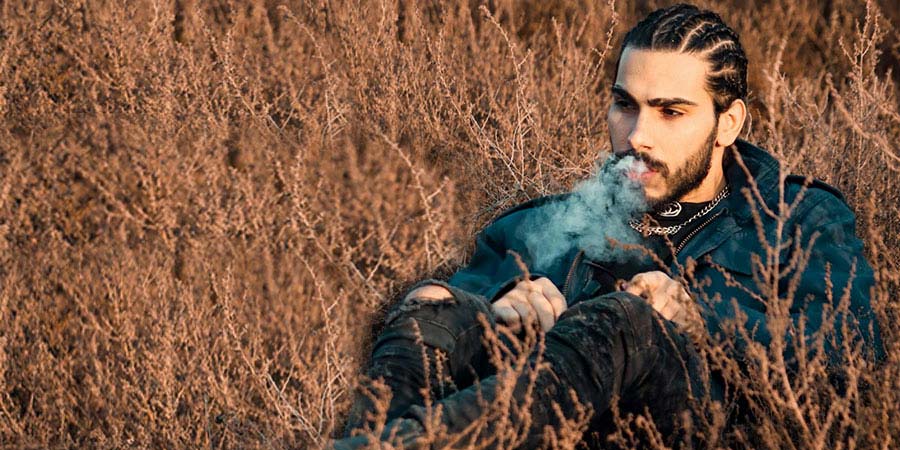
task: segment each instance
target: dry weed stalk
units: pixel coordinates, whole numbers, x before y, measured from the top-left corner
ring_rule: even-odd
[[[598,3],[579,0],[466,2],[251,0],[98,2],[32,0],[0,3],[0,352],[0,444],[22,448],[275,448],[316,447],[340,428],[352,382],[371,338],[368,325],[407,283],[432,273],[445,274],[463,262],[474,232],[499,211],[528,197],[561,191],[586,174],[608,145],[604,121],[614,49],[624,26],[647,12],[649,5]],[[851,358],[846,392],[830,389],[822,360],[803,360],[800,375],[788,377],[777,349],[752,348],[753,374],[728,363],[727,341],[701,350],[750,397],[760,420],[743,428],[725,428],[726,409],[697,398],[697,408],[705,411],[690,433],[708,447],[892,447],[900,436],[900,355],[896,293],[900,291],[900,190],[898,185],[897,24],[889,2],[778,0],[751,8],[738,1],[715,6],[739,31],[751,58],[754,124],[747,136],[780,155],[788,168],[836,184],[860,214],[860,228],[878,279],[872,295],[888,343],[888,363],[873,369],[852,346],[842,350]],[[790,292],[777,287],[773,256],[799,238],[784,230],[756,266],[773,314],[783,314]],[[591,412],[561,410],[566,426],[548,433],[548,447],[574,448]],[[491,442],[511,447],[520,439],[522,421],[511,420],[509,398],[489,419],[505,421],[505,430]],[[654,431],[652,423],[636,415],[624,418],[616,441],[623,445]],[[809,340],[814,356],[829,337]]]

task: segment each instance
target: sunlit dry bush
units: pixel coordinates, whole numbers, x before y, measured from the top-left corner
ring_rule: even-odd
[[[504,0],[486,2],[198,0],[116,2],[99,0],[0,2],[0,324],[0,443],[7,447],[315,448],[339,432],[379,312],[413,280],[448,274],[465,261],[473,233],[503,209],[533,196],[563,191],[586,174],[608,148],[605,114],[618,41],[635,20],[666,1],[638,5],[580,1],[527,2]],[[898,12],[892,1],[777,1],[707,3],[738,29],[750,57],[753,119],[746,134],[783,158],[788,168],[838,185],[856,211],[879,281],[872,298],[883,320],[890,360],[877,370],[857,356],[859,391],[830,392],[817,364],[792,383],[747,381],[742,388],[758,400],[759,422],[740,429],[725,429],[714,408],[709,423],[695,425],[707,444],[827,447],[830,439],[865,448],[896,446],[900,380],[896,296],[900,283],[900,188],[900,109],[897,98]],[[570,411],[571,429],[560,430],[559,448],[571,448],[586,411]],[[621,444],[653,427],[640,418],[622,418]],[[728,364],[712,342],[709,359]],[[759,348],[760,361],[776,355]]]

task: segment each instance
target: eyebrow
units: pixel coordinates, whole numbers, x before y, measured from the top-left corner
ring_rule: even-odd
[[[684,105],[689,106],[697,106],[697,103],[680,97],[676,97],[674,98],[655,98],[647,100],[647,104],[652,107],[667,107]],[[636,99],[626,90],[618,85],[614,85],[612,88],[612,93],[632,102],[637,103]]]

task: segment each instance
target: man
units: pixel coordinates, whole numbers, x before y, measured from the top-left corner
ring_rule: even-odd
[[[855,218],[839,193],[823,183],[791,175],[781,181],[779,163],[763,150],[737,138],[747,117],[747,61],[737,35],[716,14],[686,4],[654,11],[625,35],[618,61],[607,123],[615,160],[634,157],[627,176],[640,184],[651,213],[629,222],[657,257],[639,257],[597,262],[583,251],[570,252],[555,264],[535,271],[535,257],[522,240],[522,227],[545,207],[566,197],[540,198],[505,212],[480,234],[472,260],[446,283],[429,279],[410,292],[388,316],[373,351],[368,377],[383,380],[392,390],[385,439],[391,435],[413,446],[431,419],[455,433],[463,430],[482,413],[482,400],[491,401],[499,384],[482,343],[479,313],[494,327],[500,323],[515,330],[534,322],[546,333],[542,357],[547,368],[521,376],[512,392],[517,401],[524,401],[530,421],[524,447],[540,446],[543,428],[559,421],[553,406],[573,408],[571,392],[594,412],[589,431],[604,430],[604,416],[617,396],[626,410],[649,411],[663,435],[671,434],[692,396],[722,397],[722,380],[715,376],[707,386],[700,383],[700,362],[692,340],[703,329],[713,338],[720,335],[722,321],[745,315],[749,339],[768,347],[775,337],[786,340],[785,358],[795,362],[794,333],[772,336],[766,322],[766,299],[789,293],[795,301],[787,313],[809,337],[822,326],[822,312],[839,303],[844,292],[849,293],[849,314],[841,319],[878,355],[883,349],[868,298],[874,277],[854,230]],[[785,275],[770,284],[754,282],[755,260],[771,258],[759,236],[770,243],[800,240],[773,255]],[[361,397],[351,413],[348,428],[361,427],[373,405]],[[422,387],[429,385],[440,414],[429,419]],[[782,190],[784,203],[795,205],[785,222],[776,220]],[[366,445],[368,440],[358,436],[333,443],[338,448]],[[837,365],[841,342],[825,346]],[[738,342],[735,349],[739,354],[749,342]],[[451,383],[434,376],[443,373]],[[530,271],[523,279],[522,264]]]

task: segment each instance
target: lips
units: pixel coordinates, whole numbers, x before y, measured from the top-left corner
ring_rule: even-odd
[[[628,171],[627,176],[630,180],[634,181],[645,182],[658,173],[652,170],[645,170],[643,171]]]
[[[637,160],[627,169],[625,173],[628,178],[633,181],[645,182],[658,173],[657,171],[649,168],[643,161]]]

